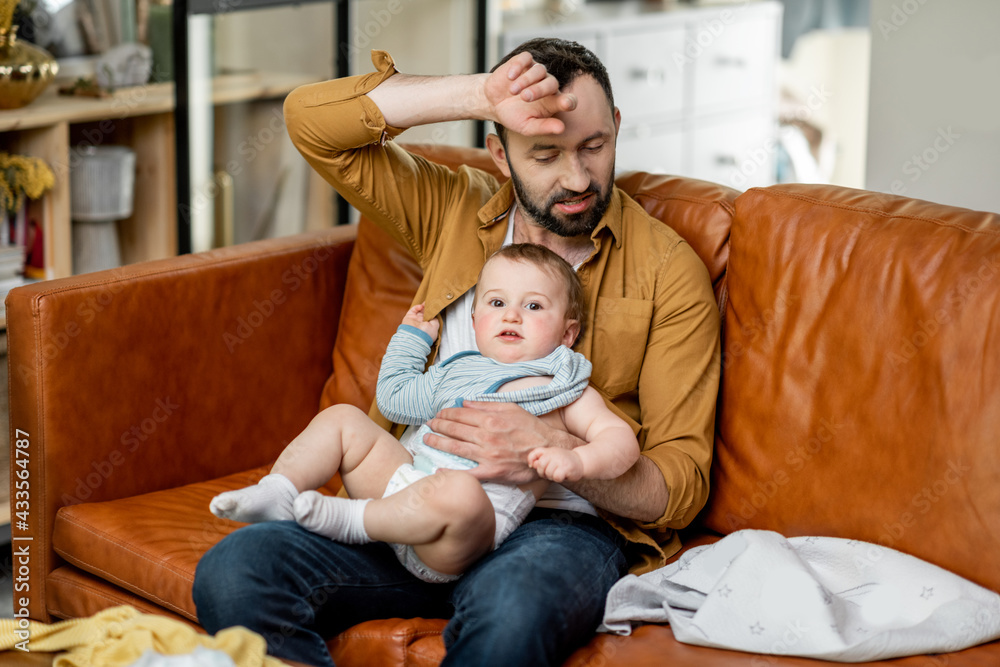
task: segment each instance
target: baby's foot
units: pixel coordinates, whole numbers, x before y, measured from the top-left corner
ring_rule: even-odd
[[[325,496],[315,491],[306,491],[295,499],[293,508],[295,520],[306,529],[335,541],[348,544],[364,544],[372,541],[365,530],[363,520],[364,508],[370,499],[351,499]]]
[[[264,477],[255,485],[238,490],[223,493],[212,499],[209,510],[216,516],[237,521],[251,523],[280,520],[294,520],[293,503],[299,491],[286,476],[276,473],[272,473]]]

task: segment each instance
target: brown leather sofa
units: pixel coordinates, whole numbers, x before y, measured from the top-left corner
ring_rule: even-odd
[[[1000,583],[1000,340],[1000,216],[868,192],[821,186],[784,185],[738,193],[721,186],[683,178],[634,173],[620,177],[618,185],[689,241],[709,268],[724,318],[723,360],[711,502],[683,537],[688,548],[740,528],[772,529],[787,535],[827,535],[881,543],[923,558],[996,591]],[[28,548],[30,563],[22,591],[33,619],[74,618],[122,603],[196,623],[190,588],[199,556],[237,525],[211,516],[207,506],[214,493],[252,483],[321,406],[341,401],[368,408],[383,348],[410,301],[421,272],[411,259],[366,220],[359,225],[185,256],[19,288],[8,299],[12,442],[12,498],[28,500],[26,515],[13,517],[14,549]],[[704,649],[677,643],[668,626],[644,626],[628,638],[599,636],[569,659],[569,665],[808,665],[816,661]],[[435,665],[443,656],[442,619],[396,619],[359,624],[328,643],[338,665]],[[1000,641],[960,652],[892,661],[899,665],[1000,665]],[[422,146],[431,160],[492,168],[482,151]]]

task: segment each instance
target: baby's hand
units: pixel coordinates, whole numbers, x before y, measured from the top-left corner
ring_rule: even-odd
[[[409,309],[402,321],[402,324],[410,325],[419,329],[429,335],[432,340],[436,340],[440,325],[437,319],[433,319],[429,321],[425,321],[423,316],[424,312],[424,304],[417,304]]]
[[[536,470],[541,477],[557,483],[565,481],[576,481],[582,478],[583,472],[583,463],[579,456],[573,451],[556,447],[535,448],[530,452],[527,458],[528,465]]]

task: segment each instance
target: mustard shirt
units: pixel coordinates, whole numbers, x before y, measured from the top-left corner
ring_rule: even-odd
[[[638,522],[597,509],[628,540],[631,571],[638,574],[660,567],[681,545],[675,531],[688,525],[707,502],[720,362],[719,315],[706,267],[687,243],[615,186],[607,211],[592,234],[594,253],[577,269],[589,302],[585,332],[574,348],[593,362],[592,385],[635,430],[643,454],[659,467],[670,493],[661,517],[651,523]],[[436,317],[474,284],[485,259],[502,245],[514,193],[510,181],[501,184],[489,174],[464,166],[455,171],[409,153],[391,140],[403,131],[386,125],[381,112],[365,94],[396,72],[390,55],[375,50],[372,56],[377,72],[299,87],[286,98],[283,111],[290,137],[309,164],[360,212],[389,233],[415,257],[425,274],[412,303],[424,303],[429,317]],[[372,414],[383,426],[390,426],[373,405]]]

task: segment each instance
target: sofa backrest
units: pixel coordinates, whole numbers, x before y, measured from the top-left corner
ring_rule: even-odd
[[[1000,573],[992,565],[1000,543],[1000,243],[1000,216],[881,194],[828,186],[784,185],[738,193],[725,187],[685,178],[631,172],[618,178],[619,185],[651,213],[683,235],[707,265],[723,310],[723,363],[711,497],[700,521],[722,534],[746,527],[775,530],[789,536],[813,535],[836,536],[883,544],[921,557],[991,588],[1000,589]],[[389,338],[411,302],[422,272],[412,259],[372,223],[362,219],[351,263],[331,375],[323,394],[323,405],[346,401],[367,410],[372,401],[379,362]],[[469,163],[500,177],[484,150],[411,145],[413,151],[450,166]]]
[[[320,408],[337,403],[349,403],[367,411],[373,400],[379,365],[389,339],[410,306],[422,275],[420,267],[399,245],[370,221],[362,217],[348,275],[342,316],[333,354],[333,372],[325,386]],[[652,215],[668,224],[690,243],[708,267],[718,297],[723,293],[729,234],[734,202],[738,193],[730,188],[694,179],[632,172],[618,177],[617,184]],[[454,169],[463,164],[482,169],[499,179],[504,179],[485,150],[437,145],[407,145],[408,150]]]
[[[877,543],[910,553],[994,589],[1000,589],[1000,571],[994,565],[1000,541],[1000,216],[915,200],[831,186],[785,185],[747,191],[737,199],[729,249],[723,371],[710,502],[702,520],[708,527],[726,534],[740,528],[773,529],[788,536],[827,535]],[[872,554],[859,545],[859,564]]]

